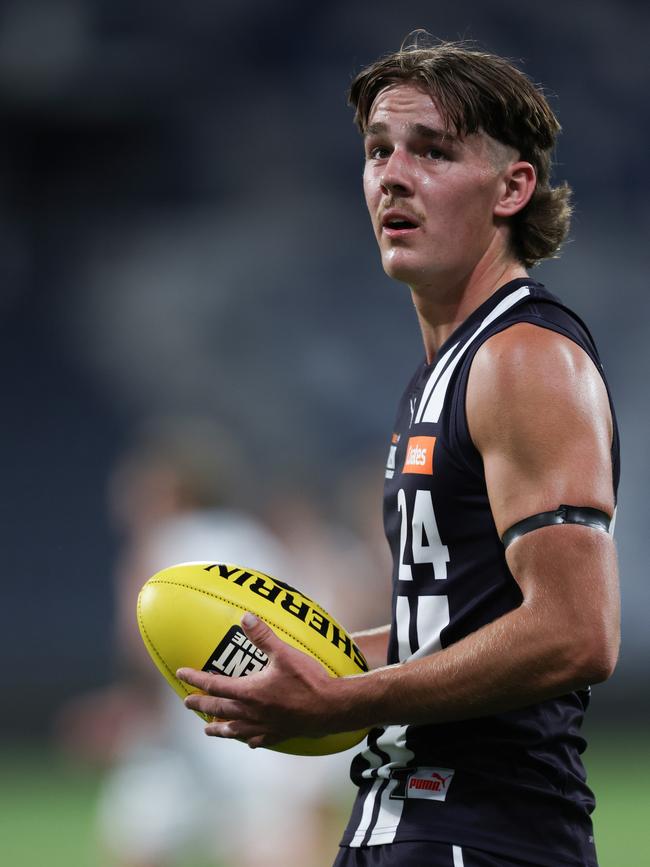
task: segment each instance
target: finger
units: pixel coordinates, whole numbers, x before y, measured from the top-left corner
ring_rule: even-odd
[[[246,741],[250,737],[258,737],[263,736],[264,730],[261,724],[239,720],[226,720],[222,719],[209,723],[205,728],[205,735],[229,739],[237,739]]]
[[[239,678],[232,678],[221,675],[200,671],[189,668],[179,668],[176,673],[176,677],[180,680],[200,689],[207,694],[228,698],[236,698],[242,694],[246,688],[245,679]]]
[[[241,619],[242,628],[246,635],[258,648],[271,657],[283,648],[285,644],[282,640],[278,638],[270,627],[263,621],[248,611]]]
[[[233,730],[231,722],[226,720],[219,720],[208,724],[204,730],[207,736],[228,739],[236,739],[237,737]]]
[[[263,747],[270,747],[280,742],[282,738],[272,735],[266,734],[264,735],[259,735],[249,738],[246,742],[251,749],[255,749]]]
[[[206,672],[184,667],[178,669],[176,672],[176,677],[185,682],[191,685],[199,688],[207,692],[211,684],[211,679],[216,676]]]
[[[193,694],[184,699],[184,704],[188,709],[226,720],[239,719],[245,719],[246,715],[244,709],[240,703],[235,701],[197,694]]]

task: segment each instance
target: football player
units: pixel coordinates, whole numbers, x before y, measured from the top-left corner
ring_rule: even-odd
[[[426,355],[404,391],[390,440],[385,476],[384,523],[394,559],[392,624],[355,636],[375,669],[360,676],[332,680],[316,662],[281,642],[264,623],[247,614],[243,622],[248,635],[273,661],[262,673],[236,681],[181,669],[181,677],[210,695],[189,697],[185,704],[226,720],[208,725],[206,733],[264,746],[294,735],[316,735],[373,726],[365,748],[353,761],[352,778],[360,789],[336,867],[463,867],[518,865],[593,867],[597,864],[590,815],[595,805],[580,758],[585,746],[580,730],[592,685],[612,674],[620,644],[616,553],[611,533],[619,472],[618,437],[609,391],[595,345],[582,320],[528,273],[541,260],[555,256],[570,227],[570,188],[551,184],[551,160],[559,124],[541,90],[507,60],[457,44],[407,47],[374,63],[355,78],[350,94],[365,147],[364,192],[385,272],[410,288]]]

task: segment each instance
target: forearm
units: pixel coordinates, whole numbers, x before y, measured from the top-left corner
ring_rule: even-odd
[[[575,643],[564,629],[540,629],[538,612],[525,604],[449,647],[423,659],[384,667],[365,675],[346,678],[334,684],[338,692],[332,703],[343,717],[334,723],[336,728],[351,729],[379,724],[413,724],[436,723],[488,715],[528,705],[587,685],[580,660],[575,658]]]
[[[390,628],[389,624],[381,627],[360,631],[352,634],[352,637],[361,650],[365,657],[371,670],[381,667],[386,665]]]

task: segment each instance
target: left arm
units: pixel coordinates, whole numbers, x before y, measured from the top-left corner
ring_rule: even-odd
[[[223,737],[241,737],[253,746],[266,745],[294,735],[314,735],[389,723],[431,723],[475,717],[525,706],[608,678],[615,664],[620,639],[616,557],[611,536],[576,524],[541,528],[518,539],[506,550],[507,563],[523,594],[523,603],[517,608],[432,656],[351,677],[331,679],[317,663],[282,642],[260,621],[246,634],[271,657],[271,664],[258,675],[237,680],[183,671],[183,679],[211,694],[188,697],[186,705],[231,721],[211,723],[205,731]],[[614,506],[610,455],[612,422],[604,383],[588,356],[571,341],[545,329],[522,323],[494,336],[481,347],[473,363],[467,392],[467,412],[470,432],[483,459],[491,507],[499,533],[532,514],[557,508],[562,503],[599,508],[611,514]]]

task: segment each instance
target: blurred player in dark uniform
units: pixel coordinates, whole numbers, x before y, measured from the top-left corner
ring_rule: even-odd
[[[607,679],[615,666],[620,641],[616,555],[611,533],[619,471],[617,427],[600,361],[586,325],[526,271],[557,252],[569,229],[569,187],[550,185],[551,154],[560,127],[543,95],[521,72],[501,58],[448,43],[426,48],[410,47],[377,62],[356,76],[350,94],[365,145],[364,193],[387,274],[410,286],[427,356],[414,375],[400,403],[385,470],[385,528],[394,558],[392,625],[356,636],[376,670],[358,677],[331,680],[314,661],[287,647],[259,620],[246,630],[269,655],[274,663],[259,675],[235,681],[184,671],[184,678],[212,695],[187,699],[187,704],[232,721],[210,724],[208,734],[243,738],[256,747],[287,737],[375,726],[351,771],[360,790],[336,865],[483,867],[530,865],[593,867],[597,864],[590,816],[594,805],[580,757],[585,745],[579,731],[592,684]]]

